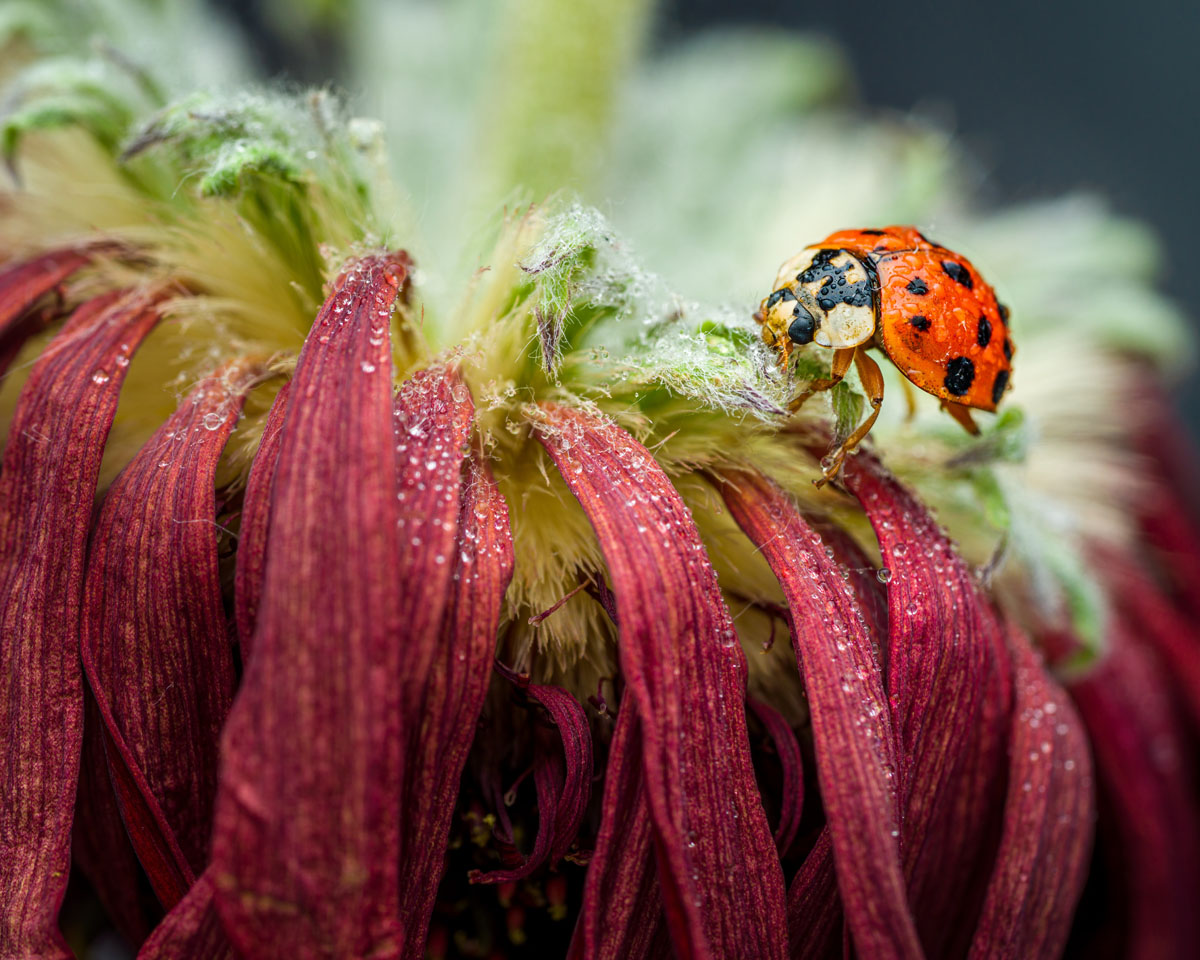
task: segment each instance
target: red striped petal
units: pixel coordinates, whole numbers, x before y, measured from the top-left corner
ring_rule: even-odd
[[[1200,900],[1200,807],[1193,785],[1194,763],[1168,699],[1162,695],[1169,682],[1147,649],[1138,644],[1136,629],[1118,618],[1109,633],[1109,652],[1095,668],[1068,687],[1090,736],[1101,800],[1113,813],[1098,838],[1115,887],[1110,919],[1127,923],[1125,954],[1139,958],[1177,958],[1193,955],[1200,924],[1195,906]],[[1102,935],[1107,946],[1114,938],[1110,931]]]
[[[1013,627],[1008,634],[1015,674],[1008,784],[1003,833],[978,929],[970,950],[971,958],[1052,959],[1062,954],[1089,865],[1095,810],[1090,753],[1084,727],[1065,691],[1051,678],[1023,632]]]
[[[747,698],[747,705],[763,724],[775,748],[783,772],[783,783],[780,820],[774,834],[777,848],[782,855],[788,850],[799,828],[803,809],[804,792],[803,763],[800,747],[793,730],[781,713],[763,701]]]
[[[83,667],[105,723],[110,753],[118,743],[156,803],[194,876],[202,872],[207,861],[217,774],[217,746],[234,690],[234,661],[221,591],[216,523],[215,473],[225,443],[240,415],[245,392],[258,369],[250,363],[232,363],[200,382],[112,483],[94,524],[85,588],[82,646]],[[118,793],[122,808],[145,800]]]
[[[214,905],[214,893],[211,871],[206,871],[197,879],[184,898],[177,903],[147,940],[138,953],[138,960],[235,960],[236,956],[224,932]]]
[[[85,685],[84,695],[85,703],[84,736],[72,837],[72,859],[91,884],[107,914],[120,934],[135,948],[146,939],[152,925],[142,891],[144,884],[141,866],[123,822],[108,770],[102,720],[94,700]]]
[[[642,725],[644,785],[653,824],[661,888],[674,949],[680,957],[726,956],[781,957],[787,952],[782,873],[754,779],[744,713],[746,661],[688,509],[646,449],[608,421],[578,410],[544,405],[537,426],[540,439],[592,523],[606,559],[617,604],[622,671]],[[603,878],[613,848],[598,847],[592,865]]]
[[[720,489],[733,517],[770,564],[788,600],[793,639],[810,706],[818,775],[836,860],[839,889],[857,950],[866,957],[921,957],[921,948],[907,903],[901,862],[896,784],[896,742],[881,675],[856,599],[834,562],[825,555],[823,539],[806,523],[783,491],[758,474],[741,472],[726,474]]]
[[[265,422],[263,433],[250,470],[243,499],[236,557],[235,582],[235,618],[240,655],[244,665],[249,659],[262,588],[271,500],[282,429],[285,420],[290,383],[285,383],[277,394]]]
[[[593,769],[590,732],[586,712],[573,696],[561,688],[532,683],[500,664],[496,664],[496,671],[544,708],[556,731],[560,747],[549,747],[539,742],[536,748],[534,774],[540,819],[534,849],[521,865],[513,869],[472,874],[472,883],[501,883],[523,878],[548,861],[552,867],[564,856],[577,834],[588,804]]]
[[[644,782],[643,735],[635,701],[627,697],[619,709],[606,767],[602,817],[594,855],[589,863],[583,903],[568,955],[573,960],[648,960],[669,955],[671,950],[654,852],[655,833]]]
[[[39,300],[89,261],[89,257],[80,251],[62,250],[44,254],[32,260],[20,263],[0,273],[0,375],[3,375],[27,338],[43,326],[47,317],[32,309]]]
[[[424,954],[424,938],[445,864],[445,850],[462,772],[486,695],[504,595],[511,579],[514,558],[507,506],[485,463],[475,455],[468,462],[459,523],[460,537],[450,604],[442,630],[442,640],[429,672],[421,709],[424,718],[410,762],[410,779],[419,788],[412,792],[413,806],[405,811],[406,861],[402,881],[400,913],[407,930],[406,955],[416,959]]]
[[[815,960],[838,954],[842,945],[843,911],[837,888],[838,881],[830,829],[826,827],[819,835],[816,844],[805,860],[788,890],[788,919],[791,960]]]
[[[83,708],[78,646],[86,538],[100,464],[126,367],[121,364],[159,319],[153,295],[131,294],[120,300],[108,295],[79,308],[34,365],[23,388],[9,432],[0,475],[0,577],[0,737],[6,756],[0,794],[6,799],[0,811],[0,955],[66,956],[55,922],[67,878],[71,826],[81,747]]]
[[[400,566],[388,317],[407,269],[406,257],[381,255],[355,260],[337,280],[301,351],[289,395],[276,467],[263,586],[251,660],[225,729],[213,844],[212,878],[220,917],[237,951],[254,956],[385,956],[399,952],[400,782],[403,750],[398,682],[405,668],[400,595],[393,585]],[[440,614],[440,597],[431,593],[425,604]]]
[[[860,453],[846,462],[845,484],[861,501],[879,542],[888,583],[889,631],[886,674],[899,743],[899,770],[903,813],[902,849],[911,902],[925,949],[936,956],[952,950],[951,943],[974,928],[982,888],[986,878],[1002,803],[1003,745],[1008,690],[1000,659],[1002,631],[967,567],[924,506],[871,456]]]

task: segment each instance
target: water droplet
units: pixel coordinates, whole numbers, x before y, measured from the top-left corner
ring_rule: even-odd
[[[883,584],[886,584],[890,582],[892,578],[892,571],[887,566],[879,568],[876,573],[876,577],[879,582]]]
[[[369,361],[364,360],[360,364],[361,371],[368,374],[375,372],[376,366]]]
[[[902,541],[896,543],[893,547],[892,552],[895,557],[902,557],[907,553],[908,547],[907,543]]]
[[[210,412],[204,416],[202,422],[205,429],[209,431],[215,431],[221,427],[224,423],[225,419],[221,414],[214,412]]]
[[[91,375],[92,382],[98,385],[102,385],[110,381],[110,376],[105,370],[97,370]]]

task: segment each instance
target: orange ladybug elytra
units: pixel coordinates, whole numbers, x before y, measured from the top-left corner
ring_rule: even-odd
[[[790,404],[794,412],[814,393],[834,387],[854,363],[873,407],[869,418],[827,458],[822,483],[836,475],[844,459],[871,430],[883,400],[883,379],[877,364],[864,351],[877,346],[911,383],[942,400],[942,406],[971,433],[978,433],[969,408],[993,411],[1009,386],[1013,348],[1007,325],[1008,312],[972,264],[965,257],[930,241],[911,226],[838,231],[786,261],[779,270],[774,290],[762,303],[757,315],[764,341],[777,350],[785,368],[794,345],[817,344],[834,350],[831,377],[814,382]]]

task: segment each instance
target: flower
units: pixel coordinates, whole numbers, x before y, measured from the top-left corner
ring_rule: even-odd
[[[1200,722],[1200,664],[1195,626],[1200,540],[1179,438],[1158,385],[1184,340],[1174,314],[1144,284],[1145,237],[1082,200],[975,218],[964,215],[939,133],[794,111],[825,96],[838,69],[816,46],[717,44],[638,69],[632,58],[645,10],[546,2],[499,32],[504,111],[487,113],[490,171],[464,179],[476,212],[519,183],[546,192],[602,177],[584,139],[610,132],[627,230],[646,246],[655,273],[593,206],[561,196],[515,203],[496,219],[469,280],[456,290],[440,250],[473,214],[454,210],[449,174],[429,190],[436,237],[424,241],[389,197],[381,134],[323,93],[186,94],[169,102],[114,55],[72,69],[37,62],[17,78],[3,138],[20,183],[0,198],[0,360],[10,412],[0,478],[0,702],[6,782],[0,802],[0,955],[67,956],[58,916],[73,863],[140,957],[809,956],[1051,957],[1108,942],[1120,956],[1184,956],[1194,939],[1198,811],[1189,753]],[[797,382],[825,375],[829,358],[805,350],[786,377],[754,334],[755,283],[818,227],[832,195],[845,222],[938,216],[1005,291],[1022,345],[1013,404],[973,439],[920,396],[909,419],[894,401],[835,489],[815,489],[820,454],[861,419],[864,398],[853,379],[787,417]],[[707,197],[716,169],[688,165],[703,129],[662,138],[662,116],[707,81],[713,58],[748,72],[753,108],[727,119],[772,128],[718,165],[747,210],[775,212],[745,245],[709,204],[654,206],[655,179],[638,147],[653,138],[668,177]],[[866,190],[806,190],[827,159],[846,160],[840,181]],[[617,119],[616,82],[630,73],[640,107]],[[454,4],[413,24],[444,31],[469,7]],[[674,282],[707,296],[728,281],[731,307],[683,298]],[[586,35],[595,59],[543,55]],[[1047,265],[1045,224],[1072,241]],[[401,122],[396,143],[421,139]]]

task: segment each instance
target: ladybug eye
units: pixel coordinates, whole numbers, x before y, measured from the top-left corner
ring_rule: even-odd
[[[798,344],[805,345],[812,342],[816,331],[816,321],[812,314],[801,304],[797,301],[793,313],[793,320],[788,329],[789,339]]]

